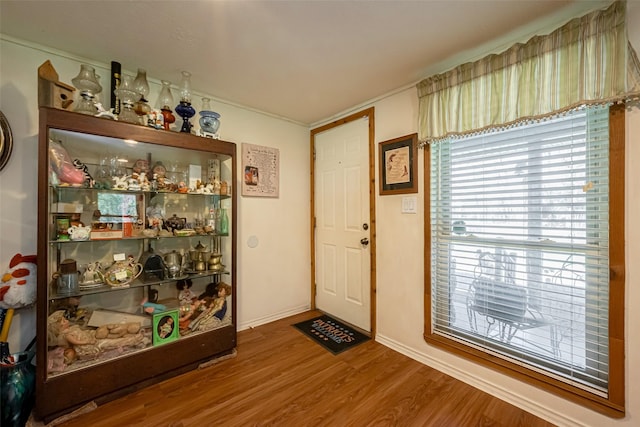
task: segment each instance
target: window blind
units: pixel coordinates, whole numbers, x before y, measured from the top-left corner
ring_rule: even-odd
[[[594,106],[573,110],[551,119],[478,135],[445,139],[431,145],[431,233],[432,333],[442,335],[602,395],[606,394],[608,379],[608,286],[609,282],[608,181],[608,107]]]

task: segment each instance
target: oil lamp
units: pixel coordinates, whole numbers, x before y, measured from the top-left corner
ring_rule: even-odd
[[[95,99],[96,95],[102,91],[102,87],[99,83],[93,67],[86,64],[81,64],[81,68],[79,74],[75,77],[72,80],[73,85],[78,89],[79,93],[78,103],[73,111],[94,116],[98,111],[95,105],[96,100]]]
[[[174,103],[174,99],[171,90],[171,83],[166,80],[161,80],[162,86],[156,106],[160,109],[163,117],[164,127],[165,130],[170,130],[170,125],[175,122],[175,117],[172,112],[171,107]]]
[[[191,73],[182,70],[182,79],[180,89],[180,101],[174,111],[183,119],[183,123],[180,132],[191,133],[192,124],[188,120],[195,115],[195,110],[191,104],[191,81],[190,83]]]
[[[219,117],[220,119],[220,114],[211,110],[210,102],[209,98],[204,97],[202,100],[202,109],[199,114],[201,116],[199,120],[201,136],[210,137],[215,139],[219,139],[219,135],[217,134],[220,124]]]

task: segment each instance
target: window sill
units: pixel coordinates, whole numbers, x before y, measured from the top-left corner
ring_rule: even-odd
[[[508,376],[537,387],[612,418],[623,418],[625,414],[624,402],[619,404],[609,399],[598,396],[582,389],[557,380],[553,378],[498,357],[482,352],[458,342],[439,335],[425,333],[424,338],[427,343],[466,359],[497,371]]]

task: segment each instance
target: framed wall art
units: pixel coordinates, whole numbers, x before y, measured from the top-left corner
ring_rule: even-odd
[[[242,143],[242,170],[243,174],[242,185],[242,196],[269,197],[279,197],[279,150],[275,148]]]
[[[380,194],[385,195],[418,193],[417,166],[417,133],[415,133],[379,143],[380,175],[379,179],[380,183]]]
[[[155,313],[153,315],[152,327],[153,331],[153,345],[155,346],[165,344],[177,340],[179,337],[179,327],[178,323],[179,319],[179,310],[176,309]]]

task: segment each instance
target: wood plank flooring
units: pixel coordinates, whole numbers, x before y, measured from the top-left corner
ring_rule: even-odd
[[[308,312],[238,333],[237,356],[154,385],[103,405],[92,411],[57,425],[66,427],[83,426],[167,426],[171,427],[214,426],[465,426],[546,427],[552,424],[409,358],[373,341],[369,341],[336,356],[325,350],[290,325],[320,314],[316,312]]]

